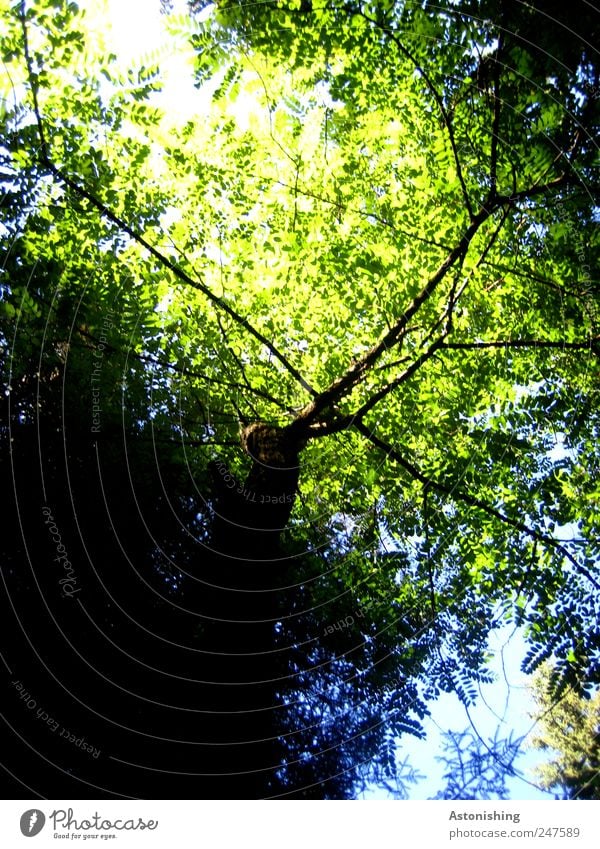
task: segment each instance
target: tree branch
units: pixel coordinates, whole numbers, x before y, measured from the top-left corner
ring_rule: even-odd
[[[241,373],[246,389],[252,392],[252,386],[247,376],[244,364],[241,359],[230,345],[227,334],[220,316],[217,314],[217,321],[224,343],[225,348],[229,351],[235,362],[238,369]],[[230,399],[240,417],[240,421],[247,425],[251,421],[244,418],[233,397]],[[255,421],[259,419],[259,415],[256,409],[250,400],[246,400],[253,417]],[[225,365],[219,351],[215,350],[218,359]]]
[[[569,185],[575,183],[574,179],[567,174],[563,174],[547,183],[535,185],[527,189],[519,191],[515,191],[509,195],[498,195],[496,199],[499,204],[514,204],[522,200],[528,200],[539,195],[560,187]]]
[[[474,212],[468,194],[461,167],[451,119],[444,105],[443,100],[433,83],[430,77],[412,54],[402,43],[395,33],[388,28],[384,27],[375,19],[362,11],[358,13],[365,19],[387,33],[402,54],[407,58],[422,77],[435,100],[443,119],[448,135],[455,163],[457,173],[466,209],[471,221],[474,217]]]
[[[496,206],[490,208],[482,207],[475,216],[460,240],[450,252],[444,261],[416,296],[400,318],[365,355],[353,363],[344,374],[337,378],[309,404],[301,410],[291,427],[298,430],[305,429],[316,421],[322,413],[350,392],[357,385],[362,382],[368,372],[381,356],[402,338],[410,321],[425,302],[429,299],[449,270],[459,260],[464,257],[473,238],[481,226],[492,214]]]
[[[293,414],[295,410],[285,404],[265,390],[259,389],[247,383],[243,384],[235,381],[229,381],[209,376],[192,368],[177,364],[151,353],[139,353],[130,349],[122,350],[108,343],[104,343],[106,352],[122,353],[143,363],[160,366],[184,376],[193,378],[201,381],[235,389],[246,390],[270,403],[289,414]],[[99,339],[83,327],[77,327],[78,334],[88,339],[96,345],[99,343]],[[35,298],[49,307],[52,307],[43,298]]]
[[[453,315],[456,304],[467,286],[469,277],[464,282],[457,292],[459,275],[466,253],[468,245],[458,257],[458,269],[451,287],[446,309],[441,317],[435,322],[426,338],[422,341],[422,345],[433,336],[442,323],[444,326],[438,338],[427,347],[402,374],[373,393],[371,397],[355,412],[346,416],[341,416],[330,421],[310,426],[309,436],[313,438],[327,435],[341,431],[351,426],[355,421],[359,421],[380,401],[409,378],[443,346],[444,341],[453,330]],[[484,248],[474,268],[479,268],[494,243],[507,216],[507,208],[505,207],[501,219]],[[409,331],[403,330],[402,338]]]
[[[304,197],[309,198],[334,207],[341,212],[349,212],[362,218],[378,222],[396,233],[400,234],[413,241],[418,241],[443,251],[449,252],[452,247],[442,242],[427,238],[417,232],[398,227],[395,223],[374,211],[366,211],[354,206],[343,203],[338,199],[330,198],[301,186],[292,185],[281,180],[275,180],[269,176],[261,177],[261,179],[267,180],[295,192]]]
[[[386,384],[378,390],[372,393],[368,400],[350,417],[352,422],[359,421],[387,395],[407,380],[426,362],[430,359],[443,344],[444,334],[436,340],[415,360],[398,377]]]
[[[571,350],[586,350],[595,351],[596,344],[600,343],[600,336],[595,336],[586,341],[576,342],[525,339],[521,340],[500,340],[450,343],[442,341],[438,348],[443,349],[470,350],[497,348],[529,348],[533,347],[550,349]]]
[[[90,191],[71,178],[51,161],[38,100],[38,93],[30,55],[24,6],[21,2],[20,13],[24,42],[24,50],[35,118],[40,141],[40,156],[42,163],[52,174],[80,197],[86,200],[106,219],[115,225],[146,250],[164,267],[168,269],[180,281],[200,291],[213,305],[227,314],[241,327],[267,348],[306,392],[315,397],[319,394],[302,376],[283,353],[260,331],[251,324],[249,320],[240,314],[202,282],[191,277],[147,240],[142,234],[115,213]]]
[[[600,585],[587,569],[579,563],[561,543],[549,536],[529,527],[524,523],[512,518],[483,501],[455,487],[440,482],[426,475],[414,465],[407,460],[393,447],[376,436],[369,427],[359,421],[354,423],[354,427],[369,441],[402,467],[416,480],[428,487],[451,497],[485,513],[499,520],[505,524],[525,534],[534,540],[554,549],[572,564],[578,574],[583,575],[596,589],[600,590]]]
[[[501,111],[500,86],[500,55],[502,51],[503,43],[503,36],[501,32],[498,39],[498,44],[494,61],[493,90],[493,95],[494,103],[493,108],[492,131],[490,155],[490,198],[494,198],[497,193],[497,174],[499,130]]]

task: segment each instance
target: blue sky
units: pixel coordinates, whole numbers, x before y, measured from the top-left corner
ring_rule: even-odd
[[[435,702],[430,704],[431,716],[424,724],[427,739],[419,740],[406,735],[400,742],[399,756],[402,761],[407,756],[411,765],[426,777],[411,787],[410,798],[415,800],[428,799],[443,787],[444,765],[435,760],[442,752],[442,733],[449,730],[458,732],[474,727],[479,735],[487,742],[499,727],[499,736],[504,739],[512,732],[513,738],[531,734],[535,724],[529,715],[533,709],[533,702],[528,686],[529,677],[520,671],[521,662],[526,652],[526,645],[521,633],[512,628],[507,627],[492,633],[490,647],[493,654],[491,668],[496,678],[493,684],[481,685],[478,702],[467,710],[455,694],[444,694]],[[526,747],[526,740],[515,766],[523,777],[513,777],[507,781],[511,798],[522,800],[553,799],[552,795],[537,789],[529,783],[536,784],[531,769],[543,759],[540,752]],[[387,794],[374,790],[364,798],[385,798]]]

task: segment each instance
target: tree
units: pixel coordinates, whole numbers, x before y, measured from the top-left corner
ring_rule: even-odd
[[[3,3],[5,77],[2,164],[5,265],[2,293],[7,469],[21,531],[6,560],[29,556],[31,576],[11,572],[14,592],[53,593],[42,507],[61,517],[78,563],[82,589],[76,632],[103,658],[85,611],[94,610],[112,639],[110,677],[127,680],[130,660],[117,657],[119,646],[135,646],[147,670],[157,653],[180,670],[172,691],[190,712],[179,728],[197,744],[197,705],[224,754],[181,746],[178,789],[205,792],[351,796],[364,781],[393,779],[397,737],[419,731],[429,700],[448,689],[471,701],[486,671],[487,635],[503,619],[525,625],[531,646],[525,665],[531,671],[552,653],[565,683],[598,678],[598,455],[598,374],[597,197],[598,66],[592,38],[598,17],[583,3],[575,32],[558,4],[440,3],[216,4],[208,19],[170,20],[171,35],[190,39],[196,55],[195,81],[212,89],[211,109],[177,119],[162,113],[158,67],[124,72],[72,2]],[[172,766],[162,715],[170,699],[141,714],[136,697],[154,698],[155,689],[137,667],[138,692],[127,696],[128,723],[141,721],[147,737],[158,736],[156,761]],[[120,767],[109,778],[122,794],[130,779],[128,730],[118,742]],[[143,617],[154,648],[140,646],[131,604],[142,581]],[[173,642],[196,655],[202,673],[187,687],[189,655],[171,658]],[[48,611],[29,624],[43,642]]]
[[[556,679],[549,664],[545,664],[538,670],[533,683],[533,692],[536,704],[535,718],[538,724],[532,743],[533,747],[547,753],[552,759],[536,768],[537,775],[543,787],[558,794],[564,799],[600,799],[600,692],[582,695],[569,686],[561,692],[556,692]]]

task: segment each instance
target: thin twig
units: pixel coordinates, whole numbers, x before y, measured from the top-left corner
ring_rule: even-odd
[[[366,20],[386,32],[401,52],[412,64],[422,77],[435,100],[442,116],[448,135],[455,163],[456,170],[462,193],[465,206],[471,221],[475,217],[466,186],[459,157],[451,119],[445,107],[442,97],[424,68],[400,40],[397,35],[388,28],[383,27],[378,21],[361,11],[359,14]]]
[[[492,131],[490,157],[490,198],[494,198],[497,193],[497,176],[498,154],[499,131],[501,111],[500,84],[500,55],[502,51],[503,43],[503,37],[501,32],[498,39],[498,44],[494,61],[494,81],[493,100],[494,104],[493,108]]]
[[[40,142],[40,154],[43,165],[59,180],[78,195],[89,202],[102,216],[112,223],[150,253],[163,267],[168,268],[178,280],[202,292],[209,301],[232,318],[240,326],[267,348],[304,390],[314,397],[318,395],[317,391],[307,382],[287,358],[263,333],[253,326],[249,320],[240,314],[202,282],[191,277],[147,240],[141,233],[114,212],[89,190],[72,179],[51,161],[38,100],[37,85],[33,71],[28,42],[27,27],[23,2],[20,13],[24,42],[24,50],[35,116]]]
[[[600,336],[595,336],[585,341],[577,342],[556,341],[531,339],[513,340],[499,340],[464,342],[442,342],[438,348],[442,349],[469,350],[496,348],[535,348],[579,350],[594,350],[595,345],[600,344]]]
[[[492,214],[495,207],[488,208],[482,207],[475,216],[459,241],[416,296],[398,320],[365,355],[356,361],[300,412],[294,424],[298,429],[305,428],[315,422],[323,412],[351,392],[354,387],[361,383],[372,367],[386,351],[396,345],[406,331],[408,324],[424,303],[427,302],[447,273],[466,253],[473,238],[481,226]]]
[[[585,567],[580,564],[559,541],[531,528],[519,520],[513,519],[485,502],[457,488],[440,482],[426,475],[413,464],[402,456],[399,451],[375,435],[373,431],[360,421],[356,421],[354,426],[366,439],[385,453],[387,457],[401,465],[414,479],[427,486],[479,510],[495,518],[535,540],[556,550],[572,564],[577,572],[585,577],[596,589],[600,590],[600,585]]]

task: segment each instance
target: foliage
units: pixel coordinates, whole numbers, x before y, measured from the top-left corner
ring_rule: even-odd
[[[546,664],[538,671],[533,684],[533,692],[536,703],[535,718],[537,722],[536,733],[532,740],[533,747],[548,754],[551,759],[536,768],[537,776],[543,787],[558,794],[565,799],[600,799],[600,691],[596,690],[594,694],[580,694],[569,686],[563,693],[556,694],[556,678],[550,665]]]
[[[439,799],[473,800],[510,798],[506,784],[507,777],[515,774],[513,764],[520,752],[521,740],[514,740],[511,735],[506,739],[499,738],[497,730],[494,737],[485,742],[468,729],[462,732],[445,732],[444,754],[437,759],[445,765],[446,770],[443,777],[447,780],[444,789],[439,791],[434,798]]]
[[[478,681],[487,680],[487,636],[501,619],[525,626],[530,646],[525,669],[533,670],[552,654],[565,687],[599,680],[598,574],[599,288],[591,270],[598,267],[598,65],[589,45],[599,18],[583,3],[576,33],[558,4],[450,3],[216,3],[206,18],[163,18],[174,43],[184,35],[195,51],[198,97],[176,115],[165,109],[159,65],[124,69],[76,4],[57,0],[5,3],[0,47],[6,70],[2,83],[2,241],[7,253],[0,285],[0,342],[6,353],[3,439],[33,484],[14,498],[34,502],[51,479],[61,500],[62,463],[78,465],[80,495],[89,463],[102,462],[123,516],[141,502],[154,518],[139,525],[148,545],[145,577],[162,597],[165,587],[218,620],[248,620],[248,592],[256,593],[271,629],[246,639],[240,629],[203,625],[189,638],[209,652],[219,645],[287,651],[278,672],[256,674],[287,682],[260,697],[278,702],[277,720],[250,733],[281,738],[274,779],[256,792],[345,796],[366,780],[394,781],[394,744],[400,733],[418,733],[429,700],[447,690],[473,702]],[[239,432],[257,421],[286,430],[300,454],[300,487],[276,556],[265,555],[243,501],[224,513],[211,470],[219,462],[242,484],[251,473]],[[246,571],[232,567],[233,539],[213,548],[215,524],[224,515],[248,560]],[[228,582],[240,592],[229,603],[213,588]],[[41,446],[45,476],[29,466]],[[190,554],[179,535],[200,547]],[[99,476],[97,509],[105,509]],[[553,27],[538,26],[552,12]]]

